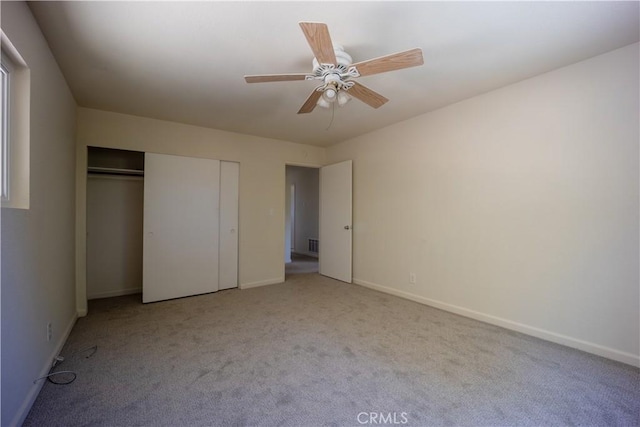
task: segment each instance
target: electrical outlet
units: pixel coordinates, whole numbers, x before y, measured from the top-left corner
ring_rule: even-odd
[[[52,323],[50,322],[48,323],[47,324],[47,341],[51,341],[52,337]]]
[[[409,276],[409,283],[412,284],[416,284],[416,274],[414,273],[410,273]]]

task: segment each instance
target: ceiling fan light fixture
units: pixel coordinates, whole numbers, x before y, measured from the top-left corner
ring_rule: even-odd
[[[322,97],[325,101],[329,102],[333,102],[335,101],[338,94],[336,88],[332,86],[330,86],[324,90]]]
[[[337,95],[337,100],[340,107],[341,107],[348,103],[352,98],[349,94],[344,91],[339,91]]]
[[[331,107],[331,103],[327,101],[322,97],[320,97],[317,102],[317,106],[324,108],[328,108],[327,109]]]

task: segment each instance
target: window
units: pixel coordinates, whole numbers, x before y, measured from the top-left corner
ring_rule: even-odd
[[[30,123],[30,71],[25,62],[3,32],[1,36],[0,87],[0,119],[1,123],[0,136],[1,141],[0,152],[0,196],[2,207],[29,209],[29,160],[30,142],[29,137]]]
[[[0,88],[1,92],[0,107],[1,132],[0,165],[0,178],[1,182],[0,187],[0,195],[3,200],[8,200],[8,146],[9,130],[8,132],[9,121],[8,117],[9,111],[9,72],[5,65],[1,63],[0,70],[1,79]]]

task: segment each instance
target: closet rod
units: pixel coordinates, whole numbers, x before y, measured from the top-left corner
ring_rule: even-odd
[[[144,176],[144,170],[128,169],[116,168],[98,167],[88,167],[88,173],[107,174],[123,175],[136,176]]]

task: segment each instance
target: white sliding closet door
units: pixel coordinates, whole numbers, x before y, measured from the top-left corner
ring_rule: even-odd
[[[218,291],[220,162],[216,160],[146,153],[145,158],[144,204],[143,303]]]
[[[238,210],[239,188],[239,163],[231,162],[221,161],[220,166],[220,234],[219,271],[219,289],[237,288],[238,284]]]

